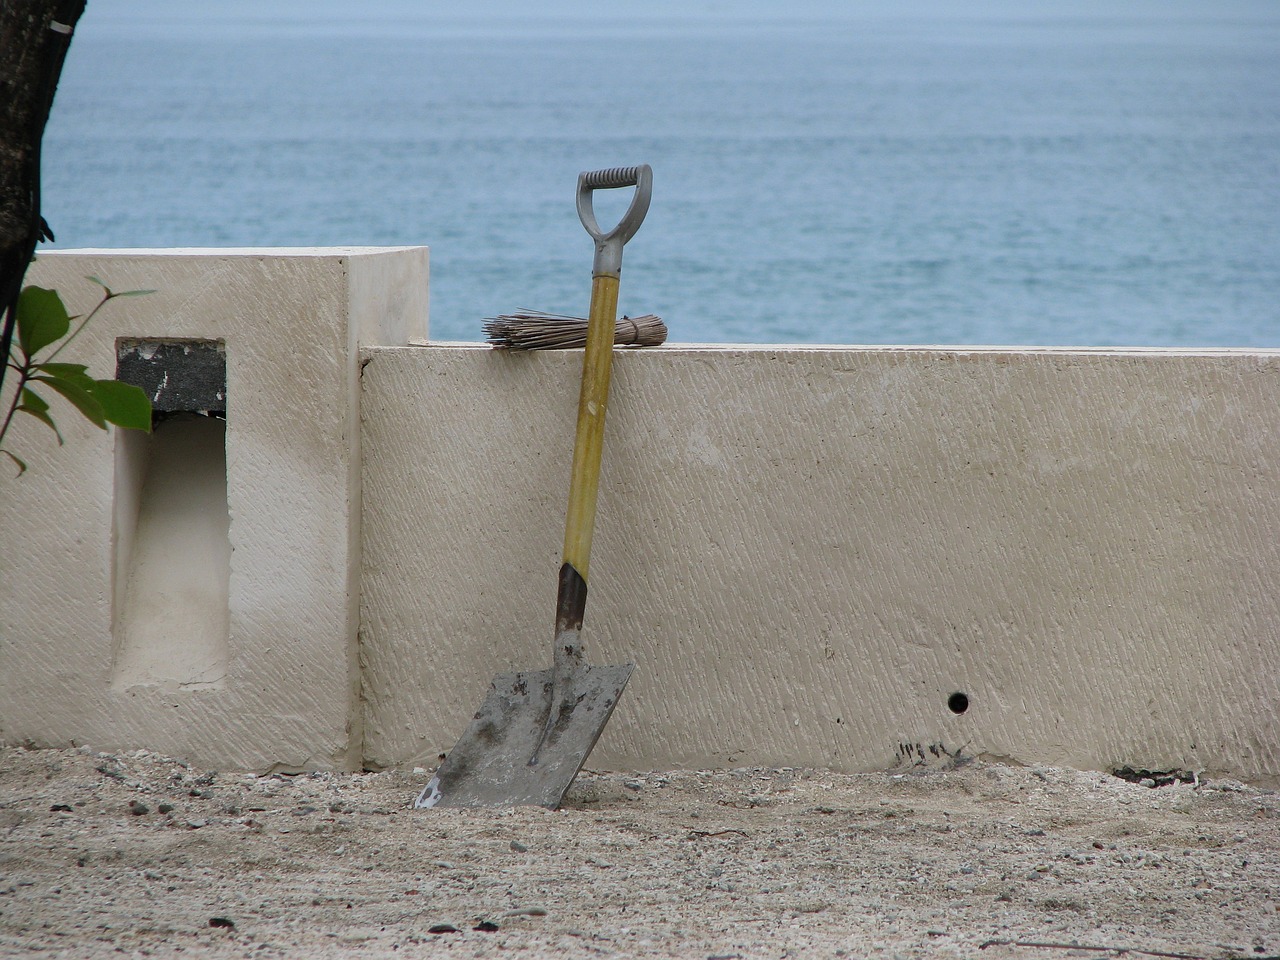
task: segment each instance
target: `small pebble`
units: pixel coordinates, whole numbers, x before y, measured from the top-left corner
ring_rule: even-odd
[[[195,830],[207,826],[208,821],[203,819],[194,820],[188,821],[186,825],[189,829]]]
[[[165,802],[166,803],[160,803],[157,808],[158,812],[162,814],[168,814],[173,812],[175,808],[173,804]]]
[[[132,815],[137,816],[145,815],[150,812],[150,808],[146,804],[136,800],[130,800],[128,807],[129,811]]]
[[[528,852],[528,846],[516,840],[512,840],[510,843],[510,849],[515,852],[520,853]]]

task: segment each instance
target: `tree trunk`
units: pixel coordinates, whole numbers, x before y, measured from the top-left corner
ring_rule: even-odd
[[[0,0],[0,313],[4,319],[0,348],[0,387],[8,364],[16,315],[16,305],[25,273],[39,241],[48,233],[40,212],[40,159],[42,139],[72,33],[85,8],[86,0]]]

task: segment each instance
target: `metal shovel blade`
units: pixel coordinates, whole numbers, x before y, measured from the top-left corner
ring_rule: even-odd
[[[553,704],[553,670],[507,673],[496,675],[487,696],[464,733],[415,802],[415,808],[537,805],[556,810],[606,725],[634,669],[634,665],[583,665],[574,675],[572,700],[556,705],[559,714],[544,741]]]

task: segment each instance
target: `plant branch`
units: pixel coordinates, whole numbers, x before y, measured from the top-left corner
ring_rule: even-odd
[[[103,306],[118,295],[107,291],[99,303],[95,305],[91,311],[81,319],[80,323],[70,335],[65,338],[53,353],[40,363],[51,363],[65,347],[69,345]]]
[[[3,450],[3,442],[14,416],[21,401],[23,391],[31,375],[31,364],[29,359],[22,365],[12,365],[19,376],[18,382],[4,419],[0,427],[0,452],[8,452]]]

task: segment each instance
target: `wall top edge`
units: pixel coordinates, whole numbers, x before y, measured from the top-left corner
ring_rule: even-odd
[[[424,245],[401,246],[337,246],[297,247],[186,247],[160,248],[83,248],[38,250],[37,257],[89,257],[116,256],[132,258],[147,257],[289,258],[323,258],[364,256],[429,249]]]
[[[614,355],[635,353],[675,355],[738,354],[773,354],[888,353],[954,356],[1016,356],[1039,355],[1055,357],[1251,357],[1270,360],[1280,359],[1280,348],[1236,347],[1116,347],[985,345],[791,344],[711,343],[668,343],[660,346],[639,348],[617,348]],[[493,349],[487,343],[470,341],[433,341],[413,340],[406,346],[362,346],[363,352],[370,353],[398,350],[429,350],[507,352]]]

